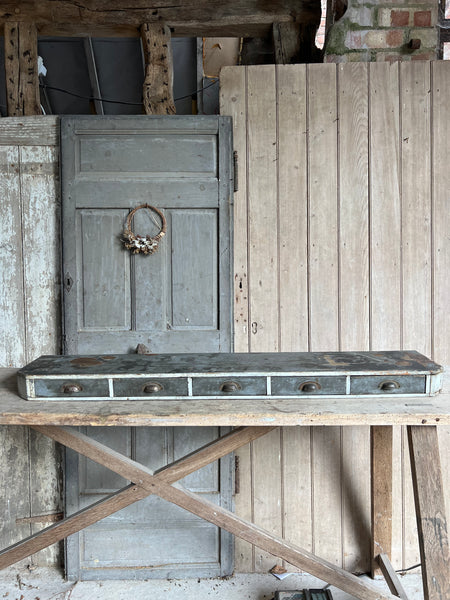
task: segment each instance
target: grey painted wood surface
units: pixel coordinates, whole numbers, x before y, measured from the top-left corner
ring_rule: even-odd
[[[151,352],[181,352],[196,348],[206,351],[228,350],[232,341],[229,326],[231,312],[230,273],[231,230],[229,225],[231,162],[229,149],[231,144],[229,123],[226,118],[124,118],[111,119],[111,128],[105,132],[101,119],[62,119],[64,221],[67,225],[64,234],[64,279],[75,283],[65,287],[65,342],[71,353],[113,352],[120,353],[134,351],[139,342],[145,344]],[[169,230],[153,256],[132,255],[124,249],[121,238],[128,211],[144,203],[155,205],[165,213]],[[155,235],[158,230],[147,211],[139,211],[133,222],[134,233]],[[197,190],[201,192],[193,203],[192,196]]]
[[[63,269],[65,282],[64,307],[65,350],[68,354],[101,353],[135,353],[138,342],[146,345],[151,353],[181,352],[185,349],[218,352],[231,350],[231,123],[229,118],[116,117],[112,118],[62,118],[61,127],[63,238]],[[150,498],[68,538],[66,546],[66,573],[70,579],[106,579],[228,575],[233,569],[231,535],[155,498]],[[100,429],[94,432],[102,441],[134,459],[160,467],[217,437],[219,428],[132,429]],[[123,486],[116,476],[70,452],[66,464],[66,506],[72,514],[101,495]],[[158,208],[167,219],[167,232],[154,255],[132,255],[124,246],[121,238],[129,210],[146,203]],[[188,478],[187,485],[219,504],[231,506],[231,456],[221,459],[219,465],[204,468]],[[156,235],[161,224],[155,212],[140,210],[133,219],[134,233]],[[193,203],[183,195],[187,186],[203,189],[208,182],[209,195]],[[109,186],[127,184],[122,196],[110,203]],[[63,383],[55,381],[47,386],[49,393],[57,393]],[[101,396],[108,387],[108,380],[95,383]],[[44,393],[41,380],[38,392]],[[90,388],[85,380],[83,390]]]

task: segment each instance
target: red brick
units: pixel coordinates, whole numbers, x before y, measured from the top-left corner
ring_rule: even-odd
[[[435,53],[431,52],[432,53],[426,53],[413,55],[410,60],[416,61],[420,60],[429,61],[437,59]]]
[[[393,55],[385,53],[382,56],[380,52],[378,55],[377,53],[377,61],[382,61],[391,63],[402,61],[402,56],[399,54]]]
[[[418,11],[414,13],[414,26],[421,27],[430,27],[431,25],[431,11]]]
[[[398,10],[392,10],[391,13],[391,25],[395,27],[403,27],[408,25],[409,23],[409,13],[408,11]]]
[[[402,45],[403,43],[403,31],[401,30],[391,30],[387,32],[386,38],[386,42],[388,47],[398,47]]]

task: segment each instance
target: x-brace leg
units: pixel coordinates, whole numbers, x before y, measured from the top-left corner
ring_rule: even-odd
[[[395,600],[395,596],[382,593],[350,573],[316,556],[277,537],[227,510],[192,493],[174,482],[272,430],[275,427],[247,427],[238,429],[154,473],[149,469],[75,430],[52,426],[33,426],[34,429],[104,466],[133,482],[133,484],[81,511],[14,545],[0,553],[0,569],[5,567],[77,531],[150,494],[154,494],[169,501],[292,564],[362,600]]]

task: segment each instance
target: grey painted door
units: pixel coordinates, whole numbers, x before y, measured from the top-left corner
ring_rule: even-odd
[[[231,351],[232,347],[231,304],[231,123],[227,117],[66,117],[61,122],[64,306],[64,350],[66,354],[134,353],[138,344],[144,344],[150,352],[159,353]],[[142,579],[152,577],[218,576],[232,572],[232,546],[229,534],[156,497],[150,497],[69,538],[66,545],[66,569],[69,579]],[[89,428],[89,435],[155,470],[219,436],[219,428],[99,428]],[[124,479],[73,453],[66,454],[66,509],[69,514],[127,484]],[[166,217],[167,233],[153,255],[134,255],[125,249],[121,237],[129,210],[146,203],[156,206]],[[192,490],[230,509],[232,501],[230,456],[187,477],[182,483]],[[158,216],[144,209],[137,212],[132,225],[134,233],[155,235],[159,225]]]

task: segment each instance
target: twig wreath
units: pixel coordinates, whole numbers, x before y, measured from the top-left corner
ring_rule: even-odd
[[[130,250],[133,254],[152,254],[157,251],[158,247],[160,241],[167,231],[167,222],[162,212],[155,207],[148,204],[143,204],[133,209],[128,215],[123,233],[123,240],[125,247]],[[154,236],[147,235],[143,236],[134,233],[131,228],[131,221],[136,212],[141,209],[147,209],[156,213],[161,219],[160,231]],[[152,214],[151,216],[152,220],[159,226]]]

